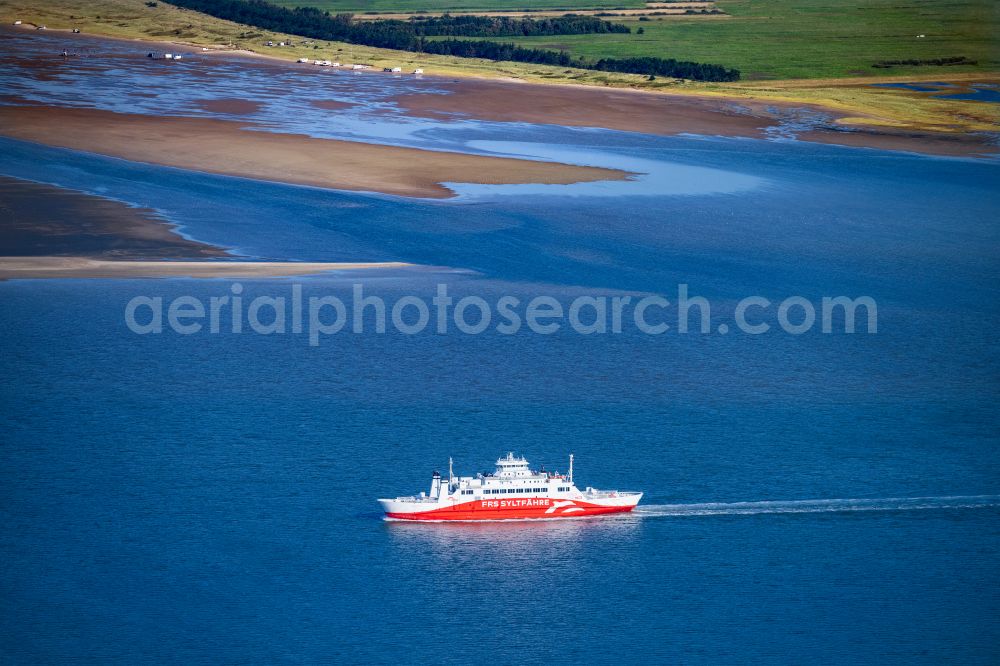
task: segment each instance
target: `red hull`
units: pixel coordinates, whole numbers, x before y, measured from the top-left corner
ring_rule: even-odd
[[[391,519],[417,521],[472,521],[574,518],[615,513],[631,512],[635,505],[600,505],[577,500],[572,501],[543,498],[529,499],[494,500],[477,500],[421,512],[386,512],[386,517]]]

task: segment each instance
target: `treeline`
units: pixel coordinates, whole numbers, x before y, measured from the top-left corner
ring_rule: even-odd
[[[519,47],[512,43],[505,43],[483,40],[464,40],[448,39],[444,40],[425,41],[421,49],[424,53],[470,58],[478,58],[499,61],[511,61],[560,66],[589,68],[578,61],[573,59],[564,51],[557,51]]]
[[[418,32],[418,27],[429,21],[442,19],[354,21],[352,14],[331,15],[314,8],[285,8],[260,0],[170,0],[170,4],[219,18],[263,29],[327,41],[338,41],[381,48],[444,55],[553,65],[603,71],[681,78],[703,81],[734,81],[739,79],[739,71],[716,65],[657,58],[602,59],[596,62],[570,56],[562,51],[519,47],[514,44],[483,40],[446,39],[432,40],[427,38],[440,33]],[[567,19],[566,23],[554,22],[549,29],[580,27],[588,23],[576,21],[584,17],[562,17]],[[458,24],[449,21],[461,17],[450,17],[448,22],[430,25],[432,30]],[[522,19],[518,22],[547,23],[551,20]],[[485,26],[471,21],[470,26]],[[453,36],[478,36],[462,34]]]
[[[584,34],[631,33],[631,29],[623,24],[612,23],[592,16],[570,15],[542,19],[459,15],[453,16],[446,14],[440,17],[413,17],[408,22],[418,35],[425,36],[509,37],[516,36],[542,36]]]
[[[722,82],[739,80],[740,74],[738,70],[726,68],[720,65],[681,61],[651,57],[635,57],[619,59],[600,59],[589,68],[601,71],[628,73],[638,73],[693,80]]]
[[[524,62],[620,73],[628,73],[715,82],[737,81],[740,77],[739,71],[718,65],[649,57],[641,57],[617,59],[601,59],[595,62],[571,58],[567,52],[525,48],[513,44],[482,40],[450,40],[425,41],[422,50],[427,53],[472,58]]]
[[[978,61],[970,60],[964,56],[957,56],[955,57],[949,57],[929,59],[886,60],[877,62],[872,65],[873,68],[888,68],[896,66],[941,66],[964,65],[976,65]]]

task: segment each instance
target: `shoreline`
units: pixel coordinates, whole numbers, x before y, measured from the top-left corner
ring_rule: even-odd
[[[86,256],[93,259],[118,260],[225,259],[233,256],[225,248],[201,242],[184,236],[175,224],[154,210],[131,205],[111,198],[29,180],[0,175],[0,220],[3,224],[3,232],[0,236],[0,257]]]
[[[778,102],[711,92],[653,91],[624,88],[604,88],[575,84],[538,83],[469,78],[457,81],[453,79],[436,82],[437,87],[449,90],[447,95],[418,92],[399,95],[393,99],[410,115],[441,120],[456,114],[482,120],[599,128],[663,135],[686,133],[736,137],[765,138],[767,129],[780,126],[783,112],[812,112],[826,119],[796,134],[799,141],[912,152],[942,156],[972,157],[995,154],[1000,150],[986,132],[932,131],[881,122],[876,118],[854,118],[844,115],[848,110],[824,104],[786,101]],[[874,94],[896,95],[905,103],[907,91],[888,89]],[[852,82],[841,85],[851,93],[860,85]],[[965,80],[982,80],[979,76]],[[1000,132],[1000,124],[992,132]],[[519,87],[514,95],[510,89]]]
[[[80,256],[52,256],[10,257],[0,256],[0,281],[23,279],[66,279],[89,278],[124,279],[186,278],[266,278],[316,275],[333,271],[373,270],[378,269],[414,269],[420,266],[404,262],[263,262],[241,261],[159,261],[109,260]]]
[[[430,267],[397,261],[370,262],[278,261],[241,260],[224,248],[182,236],[177,225],[151,209],[138,207],[110,198],[19,178],[0,176],[0,220],[4,228],[0,236],[0,281],[21,279],[98,278],[258,278],[315,275],[332,271],[364,270],[423,269]]]
[[[0,136],[129,160],[208,173],[282,183],[334,189],[436,199],[450,198],[456,194],[442,183],[508,184],[532,183],[559,184],[627,179],[631,174],[619,170],[521,159],[436,151],[341,140],[313,138],[305,135],[252,130],[256,123],[191,117],[124,114],[93,109],[44,106],[0,106]]]
[[[386,56],[408,65],[418,62],[429,70],[423,77],[441,86],[467,85],[520,85],[515,94],[544,98],[554,95],[552,90],[567,91],[567,96],[630,93],[661,102],[643,101],[644,105],[692,104],[697,107],[721,106],[715,112],[725,114],[724,107],[737,105],[752,108],[763,123],[773,119],[769,110],[786,111],[806,109],[830,116],[828,125],[803,134],[799,140],[950,156],[973,156],[998,153],[990,134],[1000,133],[1000,117],[989,103],[934,100],[911,95],[906,91],[871,88],[872,84],[923,80],[950,81],[1000,81],[999,73],[932,73],[911,76],[895,75],[851,78],[751,81],[717,84],[672,80],[647,87],[641,77],[629,75],[611,76],[601,83],[546,79],[548,75],[507,72],[509,63],[470,62],[467,69],[451,64],[426,64],[420,54],[359,47],[359,63],[371,59],[377,70]],[[200,55],[217,55],[282,67],[313,67],[294,62],[303,53],[292,48],[288,53],[266,53],[179,40],[169,41],[89,33],[72,34],[65,28],[51,29],[46,32],[64,32],[75,38],[190,49]],[[735,130],[715,122],[711,133],[722,136],[753,136],[739,120]],[[635,131],[592,113],[590,119],[576,125]],[[698,122],[679,129],[652,133],[698,132]],[[474,105],[453,112],[482,111],[483,105]],[[381,72],[368,70],[360,73],[378,76]],[[472,116],[489,120],[486,113]],[[15,31],[19,29],[8,26],[0,29]],[[585,74],[590,70],[573,70]],[[509,116],[519,122],[519,116]]]

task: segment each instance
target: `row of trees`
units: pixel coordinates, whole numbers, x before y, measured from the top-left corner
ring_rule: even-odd
[[[588,17],[571,16],[560,19],[521,19],[508,23],[512,19],[500,19],[495,25],[493,21],[464,21],[489,17],[445,17],[403,21],[393,20],[355,21],[350,14],[331,15],[314,8],[284,8],[262,0],[170,0],[171,4],[220,18],[264,29],[328,41],[339,41],[375,47],[424,53],[554,65],[604,71],[654,75],[703,81],[733,81],[739,79],[739,71],[716,65],[650,57],[617,59],[602,59],[596,62],[570,56],[562,51],[519,47],[514,44],[485,40],[446,39],[432,40],[429,36],[480,36],[477,30],[512,29],[515,23],[520,25],[521,35],[526,30],[572,30],[595,29],[606,22]],[[577,33],[540,32],[531,34],[581,34]],[[469,32],[435,32],[447,30],[465,30]]]
[[[702,81],[711,81],[722,82],[739,80],[740,74],[738,70],[726,68],[720,65],[700,63],[650,57],[634,57],[619,59],[601,59],[591,65],[592,69],[603,71],[646,74]]]
[[[448,39],[423,42],[421,50],[426,53],[471,58],[479,58],[497,61],[513,61],[569,67],[581,67],[580,63],[574,60],[564,51],[557,51],[519,47],[512,43],[503,43],[485,40],[464,40]]]
[[[878,61],[871,66],[874,68],[888,68],[896,66],[940,66],[963,65],[973,65],[978,64],[977,61],[970,60],[964,56],[957,56],[953,57],[948,57],[929,59],[914,59]]]
[[[440,17],[412,17],[409,22],[418,35],[433,36],[507,37],[514,36],[540,36],[584,34],[630,33],[631,29],[623,24],[610,22],[595,17],[569,14],[565,16],[539,19],[445,14]]]

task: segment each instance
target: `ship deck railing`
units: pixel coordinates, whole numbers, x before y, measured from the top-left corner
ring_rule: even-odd
[[[584,491],[583,494],[589,497],[597,498],[620,497],[629,497],[641,495],[641,492],[633,491],[600,490],[599,490],[592,490]]]
[[[405,502],[410,502],[437,503],[439,499],[428,496],[408,496],[404,497],[396,497],[394,501]]]
[[[590,489],[582,492],[584,496],[591,498],[628,497],[641,495],[641,492],[633,491],[599,490]],[[396,501],[414,503],[438,503],[440,499],[427,496],[408,496],[395,498]],[[505,496],[501,499],[517,499],[516,495],[509,497]],[[561,495],[553,495],[549,498],[558,499]],[[475,499],[482,499],[480,496]]]

